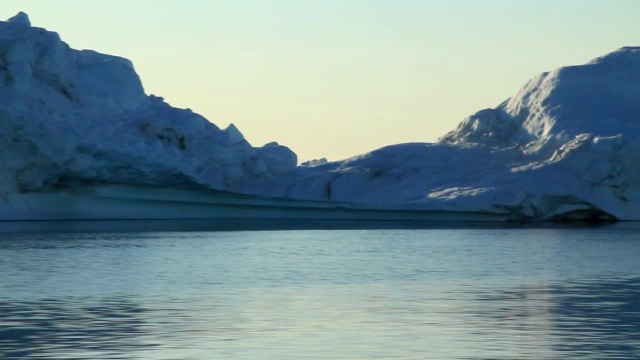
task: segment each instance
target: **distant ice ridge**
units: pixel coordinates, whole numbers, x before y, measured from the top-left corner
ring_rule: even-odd
[[[235,185],[250,186],[251,182],[293,171],[297,163],[296,155],[286,147],[273,143],[257,148],[250,145],[234,125],[222,130],[191,110],[172,108],[159,97],[146,95],[130,60],[89,50],[72,50],[56,33],[30,26],[28,15],[20,13],[5,22],[0,22],[0,171],[0,191],[30,191],[55,188],[62,189],[85,184],[128,184],[176,187],[207,187],[225,190],[238,190]]]
[[[356,203],[358,209],[437,210],[492,213],[515,220],[609,219],[640,220],[640,48],[626,47],[581,66],[566,67],[534,77],[513,97],[494,108],[482,110],[462,121],[458,127],[433,144],[417,143],[393,145],[338,162],[310,161],[296,168],[297,156],[289,149],[274,142],[258,148],[251,146],[233,124],[222,130],[191,110],[173,108],[160,97],[146,95],[130,60],[89,50],[73,50],[55,33],[31,26],[27,14],[21,13],[0,24],[0,192],[0,198],[20,198],[20,194],[61,192],[110,185],[142,186],[187,189],[213,189],[273,197],[340,202],[340,206]],[[26,205],[22,206],[27,218],[33,210]],[[1,204],[10,215],[12,203]]]

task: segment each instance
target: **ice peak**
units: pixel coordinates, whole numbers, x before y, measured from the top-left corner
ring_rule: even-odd
[[[31,23],[28,16],[25,12],[20,11],[14,16],[8,19],[7,22],[29,26],[31,26]]]
[[[448,143],[462,143],[467,142],[489,144],[495,147],[524,146],[533,141],[545,141],[557,137],[568,138],[583,133],[588,133],[609,136],[624,134],[630,138],[640,138],[640,128],[637,115],[640,111],[640,47],[624,47],[582,65],[567,66],[534,77],[514,96],[490,111],[481,111],[471,116],[460,124],[457,129],[444,136],[441,141]]]
[[[627,46],[619,49],[608,54],[599,57],[595,59],[588,63],[588,65],[596,65],[600,64],[604,65],[621,66],[640,66],[640,46]]]

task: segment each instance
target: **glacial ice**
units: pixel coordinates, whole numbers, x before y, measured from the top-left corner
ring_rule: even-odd
[[[21,13],[6,22],[0,23],[0,118],[0,170],[3,175],[0,184],[0,191],[38,191],[44,189],[72,187],[78,184],[128,184],[176,187],[208,187],[225,190],[242,190],[234,188],[237,179],[242,178],[244,186],[250,186],[252,181],[268,178],[296,169],[296,154],[284,146],[274,143],[261,147],[252,147],[234,125],[222,130],[201,116],[188,110],[170,107],[161,97],[146,94],[130,60],[89,50],[73,50],[55,33],[31,26],[27,14]]]
[[[300,170],[286,195],[298,198],[378,203],[401,203],[422,208],[507,213],[510,218],[524,220],[593,218],[631,220],[640,220],[640,47],[626,47],[582,65],[565,67],[534,77],[514,96],[494,108],[481,110],[462,121],[457,128],[446,134],[435,144],[407,144],[390,146],[343,161],[332,163],[323,170],[312,168]]]
[[[364,209],[472,212],[495,214],[514,220],[604,219],[640,220],[640,47],[626,47],[582,65],[565,67],[533,77],[516,95],[493,108],[481,110],[467,118],[435,144],[416,143],[392,145],[341,161],[316,160],[298,166],[295,152],[274,142],[254,148],[233,124],[223,130],[191,110],[173,108],[160,97],[146,94],[130,60],[89,50],[72,50],[56,33],[32,26],[27,15],[21,13],[0,24],[0,196],[5,199],[19,198],[19,194],[58,193],[85,188],[115,185],[201,191],[208,190],[301,200],[322,201]],[[10,213],[12,203],[0,204],[0,217]],[[33,209],[21,204],[26,220]],[[287,200],[288,207],[296,204]]]

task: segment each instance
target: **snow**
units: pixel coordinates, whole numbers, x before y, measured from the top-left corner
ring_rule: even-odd
[[[26,26],[31,26],[31,24],[29,18],[27,14],[23,12],[19,12],[19,13],[7,20],[7,22],[18,24]]]
[[[31,26],[27,14],[20,13],[0,26],[0,192],[12,199],[33,197],[31,205],[15,200],[16,207],[27,219],[41,199],[64,198],[66,206],[79,200],[68,192],[108,186],[132,186],[136,189],[169,188],[198,192],[215,190],[297,200],[285,200],[288,207],[314,200],[331,203],[330,209],[349,207],[368,210],[439,211],[490,214],[514,220],[609,219],[640,220],[640,47],[626,47],[582,65],[565,67],[535,76],[515,95],[494,108],[481,110],[467,118],[435,144],[419,143],[392,145],[342,161],[313,160],[298,166],[295,152],[274,142],[254,148],[233,124],[223,130],[191,110],[171,107],[160,97],[146,94],[132,63],[126,59],[89,50],[72,50],[56,33]],[[0,204],[4,217],[12,212],[10,204]],[[127,196],[141,191],[124,191]]]

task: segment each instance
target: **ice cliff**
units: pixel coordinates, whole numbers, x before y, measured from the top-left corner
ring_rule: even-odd
[[[27,191],[73,187],[79,184],[128,184],[179,187],[209,187],[232,191],[239,178],[246,187],[253,181],[268,178],[294,170],[297,163],[296,155],[289,149],[274,143],[258,148],[251,146],[234,125],[222,130],[191,110],[172,108],[159,97],[146,94],[130,60],[89,50],[73,50],[56,33],[31,26],[27,14],[21,13],[5,22],[0,22],[0,180],[0,191]]]
[[[22,13],[0,24],[0,193],[55,191],[102,184],[119,184],[184,188],[205,188],[297,199],[354,202],[371,208],[468,211],[504,214],[515,220],[594,218],[640,220],[640,48],[626,47],[581,66],[568,66],[533,78],[513,97],[494,108],[482,110],[462,121],[458,127],[433,144],[418,143],[393,145],[338,162],[312,161],[298,167],[295,153],[275,143],[253,148],[234,125],[222,130],[191,110],[172,108],[161,97],[146,94],[130,60],[89,50],[73,50],[56,33],[32,26],[26,14]]]

